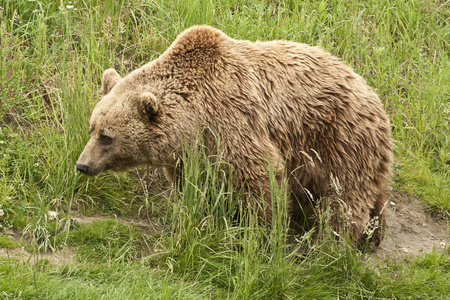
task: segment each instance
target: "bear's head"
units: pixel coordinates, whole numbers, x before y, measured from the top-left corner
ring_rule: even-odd
[[[88,175],[96,175],[103,171],[109,170],[122,171],[143,164],[161,167],[174,164],[175,157],[174,152],[178,145],[178,141],[174,140],[177,123],[174,118],[177,114],[173,112],[169,113],[162,107],[161,100],[150,91],[148,86],[137,83],[136,78],[123,78],[113,69],[109,69],[104,72],[102,81],[103,97],[93,110],[90,122],[90,139],[76,163],[76,170]]]

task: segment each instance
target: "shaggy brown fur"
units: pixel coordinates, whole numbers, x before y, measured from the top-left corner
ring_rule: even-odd
[[[350,235],[355,244],[363,242],[365,228],[372,218],[380,218],[386,199],[386,185],[391,175],[392,149],[389,120],[378,97],[366,81],[338,59],[320,48],[287,41],[255,42],[235,40],[216,29],[206,26],[195,26],[182,33],[160,57],[122,78],[112,69],[106,70],[103,76],[104,97],[93,110],[90,124],[91,138],[77,163],[78,169],[91,176],[109,169],[122,170],[142,164],[163,167],[169,180],[174,178],[176,161],[181,158],[181,144],[186,141],[196,143],[198,131],[205,132],[206,144],[215,145],[209,130],[220,140],[220,155],[234,166],[236,185],[244,183],[247,190],[257,194],[263,193],[268,202],[262,215],[271,220],[270,192],[267,169],[271,165],[280,182],[286,178],[291,196],[290,213],[293,223],[302,220],[303,212],[322,197],[344,205],[331,205],[335,210],[335,215],[347,215],[350,219]],[[379,231],[375,243],[380,243]]]

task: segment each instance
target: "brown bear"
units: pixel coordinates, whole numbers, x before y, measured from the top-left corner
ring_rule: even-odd
[[[345,215],[348,219],[349,234],[355,246],[366,242],[368,225],[375,220],[383,225],[382,214],[387,197],[386,186],[391,175],[392,145],[389,120],[377,95],[364,79],[337,58],[320,48],[287,41],[252,42],[232,39],[219,30],[208,26],[194,26],[184,31],[160,57],[122,78],[113,68],[104,71],[102,86],[104,96],[93,111],[90,123],[90,139],[76,164],[78,170],[91,176],[106,170],[123,170],[143,164],[163,168],[167,178],[172,182],[177,171],[177,163],[182,157],[183,144],[195,145],[201,132],[206,145],[216,145],[214,139],[219,139],[217,153],[232,166],[236,185],[243,184],[247,191],[262,196],[264,209],[259,213],[270,222],[272,213],[268,168],[272,168],[279,183],[286,182],[290,197],[289,212],[292,224],[302,220],[304,213],[322,198],[343,205],[331,205],[335,215]],[[374,243],[379,244],[381,238],[380,230],[375,230]]]

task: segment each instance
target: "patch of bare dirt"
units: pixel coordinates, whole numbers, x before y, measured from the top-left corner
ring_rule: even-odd
[[[374,252],[372,256],[376,258],[398,258],[403,256],[418,255],[430,252],[434,249],[442,251],[448,247],[450,242],[449,225],[443,218],[436,218],[427,213],[425,205],[415,197],[397,192],[392,192],[386,210],[386,221],[387,225],[385,237],[380,246]]]
[[[52,252],[46,252],[35,254],[30,253],[22,248],[6,249],[0,247],[0,257],[7,257],[19,260],[20,261],[29,262],[33,264],[36,264],[38,260],[41,261],[47,259],[50,263],[61,266],[71,262],[75,261],[74,254],[72,250],[68,247]]]

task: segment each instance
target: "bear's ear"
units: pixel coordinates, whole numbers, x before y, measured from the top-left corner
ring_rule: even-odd
[[[153,121],[157,114],[158,114],[159,108],[159,102],[157,98],[152,93],[148,92],[145,92],[139,95],[140,109],[140,110],[144,117],[148,120]]]
[[[102,78],[102,89],[103,95],[107,95],[110,91],[121,78],[121,76],[117,73],[115,69],[108,69],[104,71]]]

